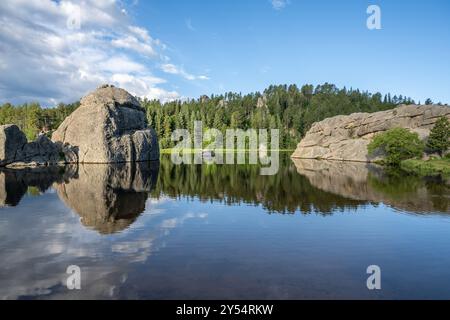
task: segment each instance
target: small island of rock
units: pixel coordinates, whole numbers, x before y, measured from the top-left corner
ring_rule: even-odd
[[[39,136],[37,140],[29,143],[21,130],[16,125],[8,125],[0,126],[0,166],[19,167],[49,165],[64,163],[114,163],[152,161],[159,159],[159,146],[157,136],[154,130],[148,126],[145,111],[136,98],[123,89],[117,88],[111,85],[104,85],[81,99],[80,107],[67,117],[53,134],[51,140],[44,136]]]

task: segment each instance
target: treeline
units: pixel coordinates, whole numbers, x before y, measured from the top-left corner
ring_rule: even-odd
[[[337,115],[344,115],[356,112],[375,112],[393,108],[400,104],[414,104],[413,100],[407,97],[388,94],[384,96],[379,93],[372,94],[366,91],[355,90],[346,88],[338,89],[335,85],[326,83],[318,86],[306,85],[299,88],[295,85],[288,85],[271,86],[262,93],[258,92],[244,95],[230,92],[219,96],[203,96],[198,99],[186,101],[175,101],[163,104],[158,101],[143,101],[143,106],[147,109],[148,122],[156,131],[159,137],[162,148],[169,148],[175,146],[171,139],[171,134],[174,129],[181,128],[186,128],[193,132],[194,121],[198,120],[202,121],[204,130],[214,128],[224,131],[229,128],[236,129],[280,129],[280,147],[286,149],[294,148],[314,122]]]
[[[318,86],[306,85],[299,88],[295,85],[287,85],[269,86],[263,93],[257,92],[244,95],[240,93],[227,93],[223,95],[202,96],[198,99],[168,102],[163,104],[156,100],[142,100],[142,105],[146,109],[149,125],[155,128],[162,148],[169,148],[174,146],[171,137],[172,132],[178,128],[188,129],[193,132],[194,121],[202,121],[204,130],[214,128],[224,131],[229,128],[246,130],[250,128],[257,129],[280,129],[280,147],[287,149],[295,148],[296,145],[313,123],[332,116],[350,114],[356,112],[374,112],[393,108],[400,104],[413,104],[413,100],[407,97],[388,94],[384,96],[379,93],[372,94],[366,91],[355,90],[346,88],[338,89],[335,85],[326,83]],[[36,103],[13,106],[8,103],[0,107],[0,124],[17,124],[26,134],[29,139],[34,139],[37,133],[43,130],[49,134],[58,127],[63,120],[79,106],[78,102],[71,104],[60,104],[54,108],[44,108]]]
[[[4,104],[0,106],[0,125],[9,124],[16,124],[26,135],[29,140],[34,140],[37,134],[42,131],[50,135],[52,131],[56,129],[68,115],[69,115],[79,106],[79,102],[71,104],[60,104],[53,108],[43,108],[37,103],[27,103],[22,105],[14,106],[9,103]]]

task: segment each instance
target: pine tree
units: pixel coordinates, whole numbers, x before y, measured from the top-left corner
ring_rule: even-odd
[[[186,122],[185,124],[183,113],[179,112],[176,117],[176,128],[179,129],[186,129]]]
[[[242,128],[241,127],[242,122],[241,119],[241,114],[237,111],[236,111],[231,114],[231,120],[230,127],[234,129]]]
[[[431,152],[437,152],[441,157],[450,147],[450,123],[446,117],[442,117],[438,119],[435,125],[431,131],[429,138],[427,142],[427,149]]]
[[[155,117],[155,130],[159,138],[160,137],[161,137],[163,132],[162,131],[162,117],[161,112],[162,111],[158,110]]]
[[[170,148],[172,145],[171,137],[172,129],[172,123],[171,118],[168,114],[163,114],[162,117],[164,118],[162,126],[162,132],[160,136],[160,144],[161,148]]]

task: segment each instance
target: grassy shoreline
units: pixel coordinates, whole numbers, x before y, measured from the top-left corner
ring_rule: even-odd
[[[442,175],[446,177],[450,177],[450,158],[444,158],[440,159],[420,160],[411,159],[402,161],[399,167],[404,171],[422,176],[438,175]]]

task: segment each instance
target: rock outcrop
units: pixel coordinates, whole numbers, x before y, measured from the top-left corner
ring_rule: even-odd
[[[68,162],[93,163],[114,163],[159,160],[159,146],[155,131],[147,126],[145,111],[137,100],[125,90],[109,85],[105,85],[81,99],[80,107],[69,116],[52,135],[52,140],[60,145],[67,161]]]
[[[381,158],[375,156],[373,157],[368,155],[367,147],[374,135],[396,127],[400,127],[409,129],[413,132],[417,132],[422,139],[426,139],[438,118],[444,116],[450,118],[450,107],[446,106],[428,105],[403,105],[395,109],[373,113],[356,113],[345,116],[337,116],[323,120],[314,124],[299,144],[296,150],[292,156],[294,158],[315,159],[336,160],[366,162],[372,162]]]
[[[159,145],[155,131],[147,126],[146,115],[145,111],[137,100],[125,90],[109,85],[104,85],[81,100],[81,106],[68,117],[53,134],[51,140],[44,135],[39,136],[36,141],[28,142],[24,133],[15,125],[6,125],[0,126],[0,167],[13,167],[18,168],[73,163],[108,163],[139,162],[159,160]]]
[[[0,127],[0,167],[8,166],[11,167],[21,167],[47,165],[53,165],[63,160],[58,147],[49,138],[44,135],[39,136],[37,140],[32,142],[27,142],[27,139],[24,133],[15,125],[4,125]]]
[[[27,142],[27,139],[24,133],[15,125],[4,125],[0,127],[0,165],[4,166],[15,161],[18,150],[22,148]]]

